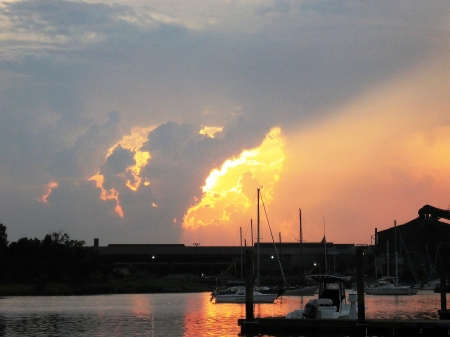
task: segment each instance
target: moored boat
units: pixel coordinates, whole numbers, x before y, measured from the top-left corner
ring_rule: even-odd
[[[318,286],[303,286],[305,287],[298,286],[300,287],[296,287],[288,288],[286,289],[283,295],[286,296],[313,296],[316,292],[318,290]]]
[[[239,286],[241,287],[232,287],[224,289],[217,289],[212,292],[210,300],[216,303],[246,303],[246,291],[245,287]],[[269,292],[265,293],[254,289],[253,294],[253,303],[274,303],[278,295],[276,292]]]
[[[409,286],[405,285],[400,285],[397,283],[395,278],[391,277],[384,277],[376,282],[376,283],[369,286],[364,289],[364,292],[369,295],[413,295],[417,294],[419,290]]]
[[[294,310],[286,315],[286,319],[306,319],[310,318],[317,319],[326,319],[357,318],[358,309],[356,305],[357,299],[357,294],[353,292],[349,294],[349,301],[346,300],[344,281],[351,279],[348,277],[341,277],[329,275],[313,275],[308,277],[308,278],[319,282],[318,298],[310,300],[306,305],[304,309]]]

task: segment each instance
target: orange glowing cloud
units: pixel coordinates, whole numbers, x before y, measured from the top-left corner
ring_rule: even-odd
[[[318,242],[323,238],[325,222],[327,242],[369,244],[376,228],[382,230],[392,226],[395,219],[400,225],[416,218],[418,209],[427,204],[444,209],[450,207],[448,196],[450,191],[450,120],[449,116],[450,96],[450,65],[447,51],[390,79],[373,87],[353,99],[322,113],[325,118],[283,130],[283,167],[277,172],[276,187],[271,194],[270,212],[271,226],[275,233],[280,232],[284,242],[293,242],[299,238],[299,207],[302,211],[303,237],[305,241]],[[253,158],[250,150],[223,164],[222,168],[212,171],[203,188],[204,197],[185,214],[184,225],[184,242],[200,242],[204,245],[236,243],[239,227],[245,223],[237,221],[236,226],[218,226],[224,224],[231,224],[248,209],[249,198],[247,193],[239,193],[238,177],[242,177],[241,182],[255,179],[266,188],[267,183],[254,171],[244,169]],[[232,170],[243,167],[239,175]],[[246,179],[244,174],[247,170],[250,176]]]
[[[200,130],[199,134],[205,135],[211,138],[214,138],[216,133],[221,132],[222,132],[223,128],[224,127],[215,127],[209,126],[205,126]]]
[[[101,199],[105,201],[110,200],[115,200],[116,204],[115,208],[115,212],[121,217],[123,218],[124,214],[122,207],[121,208],[118,192],[113,188],[107,190],[103,188],[104,176],[98,173],[95,175],[88,179],[96,182],[96,186],[101,189],[101,193],[100,198]]]
[[[205,184],[202,188],[203,194],[201,200],[187,211],[183,220],[183,229],[195,229],[201,227],[214,225],[219,226],[232,224],[240,220],[247,214],[249,209],[257,200],[252,199],[255,195],[257,188],[264,184],[263,192],[265,198],[269,204],[274,192],[274,187],[278,180],[285,157],[283,149],[283,141],[280,128],[276,127],[269,132],[260,146],[250,150],[245,150],[237,157],[226,160],[219,169],[213,169],[205,180]]]
[[[51,181],[46,187],[46,192],[37,200],[43,203],[48,203],[48,198],[54,189],[58,187],[58,183],[53,181]]]
[[[323,222],[326,218],[326,234],[329,241],[349,243],[369,243],[375,228],[384,229],[392,226],[394,220],[402,224],[415,218],[419,208],[427,203],[447,210],[450,187],[450,123],[448,112],[450,101],[448,80],[450,68],[447,61],[427,64],[366,93],[344,106],[338,107],[328,114],[329,118],[287,136],[286,160],[271,211],[279,221],[279,229],[288,241],[292,241],[299,236],[298,208],[302,208],[303,230],[307,241],[319,241],[323,236]]]
[[[111,147],[107,152],[106,159],[113,154],[114,150],[119,146],[132,152],[134,152],[134,158],[135,164],[128,167],[124,173],[118,174],[126,178],[126,186],[135,192],[141,184],[142,180],[140,176],[141,168],[145,166],[151,157],[150,153],[146,151],[139,151],[143,144],[147,139],[148,133],[155,127],[150,127],[146,128],[142,127],[137,127],[132,129],[131,134],[123,137],[123,139]],[[104,176],[98,173],[88,179],[96,182],[96,186],[102,190],[100,198],[103,200],[116,200],[115,212],[121,217],[125,216],[123,210],[120,204],[119,195],[118,191],[113,188],[106,190],[103,188]],[[150,185],[150,181],[145,181],[144,184],[146,186]]]
[[[141,183],[141,179],[139,175],[142,167],[146,165],[148,161],[151,157],[149,152],[145,151],[139,151],[142,145],[147,139],[148,133],[155,128],[154,127],[144,128],[140,127],[136,127],[131,130],[131,135],[124,136],[122,140],[109,149],[107,157],[112,154],[115,148],[119,146],[130,151],[134,152],[134,156],[135,164],[127,168],[124,175],[132,178],[128,178],[126,183],[127,187],[134,191],[138,189]],[[145,186],[149,186],[149,182],[146,182]]]

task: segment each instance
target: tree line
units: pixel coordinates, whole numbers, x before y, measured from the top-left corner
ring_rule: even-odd
[[[85,242],[71,239],[67,233],[61,231],[48,234],[41,240],[34,238],[33,239],[25,237],[9,244],[5,225],[0,224],[0,265],[1,269],[0,278],[0,283],[10,283],[45,284],[49,282],[56,282],[71,283],[83,281],[95,275],[112,272],[112,268],[108,268],[100,259],[99,253],[90,247],[85,247]]]

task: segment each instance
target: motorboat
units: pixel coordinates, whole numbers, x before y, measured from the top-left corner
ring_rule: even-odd
[[[298,287],[290,287],[286,289],[283,295],[286,296],[314,296],[315,294],[318,290],[318,286],[300,286]]]
[[[346,298],[345,291],[344,281],[348,281],[351,277],[342,277],[330,275],[312,275],[307,278],[318,282],[319,284],[318,298],[311,299],[306,305],[304,309],[294,310],[286,315],[286,319],[334,319],[349,318],[356,319],[357,317],[358,309],[356,305],[357,299],[357,293],[352,291],[349,295],[348,303]]]
[[[399,285],[394,277],[384,277],[377,281],[376,283],[369,286],[364,289],[364,292],[369,295],[413,295],[417,294],[420,290],[406,285]]]
[[[215,301],[215,303],[246,303],[246,288],[242,286],[238,287],[231,287],[224,289],[217,289],[212,292],[211,296],[210,301]],[[274,303],[278,296],[278,293],[274,292],[264,292],[254,289],[253,294],[253,303]]]

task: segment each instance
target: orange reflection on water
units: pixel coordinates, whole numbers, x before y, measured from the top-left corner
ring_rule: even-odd
[[[238,326],[238,319],[244,319],[246,315],[246,307],[244,303],[239,304],[227,303],[217,303],[210,302],[210,293],[203,293],[186,299],[184,326],[184,336],[188,337],[199,336],[217,336],[219,331],[222,336],[236,336],[240,329]],[[295,309],[302,308],[311,297],[292,297],[286,298],[280,297],[272,304],[254,304],[253,309],[254,317],[278,317],[286,315],[286,313]],[[202,296],[201,300],[196,296]]]
[[[187,300],[186,307],[187,308],[184,320],[185,330],[184,336],[188,337],[207,336],[216,332],[218,326],[222,327],[225,331],[221,330],[224,335],[236,335],[237,319],[245,317],[245,304],[230,304],[226,303],[216,304],[209,301],[209,294],[204,294],[203,300],[199,302],[197,298],[193,297]],[[236,325],[234,326],[223,323],[235,319]]]
[[[152,309],[152,305],[149,296],[141,296],[137,295],[132,297],[131,302],[132,311],[134,315],[139,316],[150,316],[152,312],[151,307]]]
[[[209,301],[210,293],[188,295],[185,299],[184,317],[183,326],[184,336],[238,336],[240,329],[237,319],[245,319],[245,304],[232,304],[222,303],[216,304]],[[367,308],[365,315],[366,319],[439,319],[438,314],[440,307],[440,295],[428,291],[411,296],[365,296],[365,304]],[[303,309],[309,300],[316,296],[282,296],[272,304],[256,304],[253,308],[254,318],[283,317],[292,310]]]

